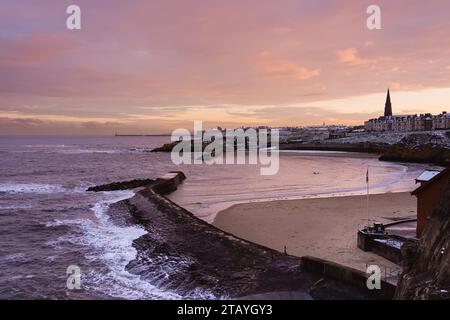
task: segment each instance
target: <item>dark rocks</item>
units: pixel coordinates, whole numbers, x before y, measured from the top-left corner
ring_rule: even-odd
[[[322,143],[288,143],[280,144],[280,150],[303,150],[326,151],[354,152],[377,153],[383,153],[389,148],[389,144],[381,143],[368,143],[338,143],[324,142]]]
[[[174,142],[173,142],[165,144],[162,146],[151,150],[151,152],[171,152],[174,147],[179,143],[180,143],[180,141],[176,141]]]
[[[389,139],[386,136],[386,142],[376,141],[371,141],[370,136],[365,137],[367,141],[352,142],[350,141],[345,142],[325,141],[318,143],[288,143],[280,144],[280,150],[306,150],[329,151],[358,152],[383,154],[379,160],[386,161],[395,161],[425,163],[432,163],[444,165],[450,164],[450,131],[436,131],[432,132],[427,132],[406,134],[399,142],[394,143],[395,139]]]
[[[433,133],[414,133],[409,135],[402,139],[399,143],[395,144],[388,149],[384,155],[380,157],[380,160],[385,161],[398,161],[424,163],[433,163],[445,165],[450,164],[450,139],[448,136],[448,132],[444,133],[437,132]]]
[[[99,192],[102,191],[112,191],[133,189],[141,187],[148,187],[153,189],[156,193],[161,194],[168,194],[176,190],[178,185],[182,183],[186,178],[185,174],[180,171],[171,171],[164,176],[160,178],[154,179],[137,179],[129,181],[117,182],[112,183],[103,185],[96,186],[88,188],[87,191]]]
[[[416,300],[429,299],[450,299],[450,197],[450,183],[436,211],[433,213],[419,242],[415,246],[411,244],[402,249],[404,252],[404,270],[399,281],[395,297],[397,299],[412,299]]]
[[[162,177],[157,179],[152,187],[152,190],[159,194],[164,195],[170,194],[172,192],[176,190],[178,185],[182,183],[186,178],[185,174],[183,172],[179,171],[171,171],[166,175]]]
[[[182,141],[174,141],[176,142],[167,143],[160,147],[151,150],[151,152],[171,152],[175,146],[181,142]],[[230,145],[233,144],[233,150],[239,150],[243,149],[248,150],[249,148],[249,142],[248,138],[245,138],[244,143],[245,144],[239,145],[237,139],[234,139],[234,145],[232,141]],[[222,151],[225,153],[227,150],[227,144],[229,143],[226,138],[224,138]],[[203,152],[207,146],[213,141],[209,142],[202,141],[201,148]],[[191,140],[190,145],[190,151],[191,149],[193,153],[195,149],[194,143],[194,140]],[[271,146],[271,142],[267,140],[267,145],[266,147],[270,148]]]
[[[162,146],[151,150],[151,152],[171,152],[175,146],[181,142],[182,141],[177,141],[173,142],[165,144]],[[193,152],[194,150],[194,144],[193,139],[190,144],[190,147]],[[206,149],[204,148],[209,144],[205,143],[202,143],[202,150]]]
[[[99,192],[102,191],[110,191],[125,190],[148,186],[154,184],[156,180],[152,179],[136,179],[130,181],[116,182],[112,183],[88,188],[87,191]]]

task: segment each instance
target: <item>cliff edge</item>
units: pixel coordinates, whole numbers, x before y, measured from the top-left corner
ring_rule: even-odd
[[[429,221],[422,237],[417,244],[403,246],[402,250],[404,254],[404,270],[399,281],[394,299],[409,300],[450,300],[450,192],[450,182],[441,201],[441,202]]]
[[[413,133],[406,136],[399,142],[391,146],[380,158],[380,160],[387,161],[398,161],[424,163],[433,163],[445,165],[450,164],[450,131],[446,132],[442,131],[438,131],[430,133]]]

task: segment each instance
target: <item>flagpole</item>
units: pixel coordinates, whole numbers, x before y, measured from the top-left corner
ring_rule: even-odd
[[[367,219],[367,227],[368,229],[370,225],[369,210],[369,165],[367,165],[366,179],[367,195],[366,201]]]

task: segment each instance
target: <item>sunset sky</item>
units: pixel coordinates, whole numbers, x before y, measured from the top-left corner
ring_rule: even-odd
[[[192,128],[192,120],[202,120],[209,126],[237,127],[243,125],[265,125],[362,124],[365,119],[382,115],[387,87],[391,88],[394,114],[450,111],[450,1],[446,0],[369,0],[215,0],[170,1],[58,0],[0,0],[0,134],[95,134],[132,133],[165,133],[177,128]],[[66,7],[71,4],[80,5],[82,12],[82,29],[78,31],[66,29]],[[378,3],[382,11],[382,30],[367,30],[367,6]]]

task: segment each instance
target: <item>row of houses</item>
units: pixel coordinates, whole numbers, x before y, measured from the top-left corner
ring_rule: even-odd
[[[441,130],[450,129],[450,114],[443,112],[438,115],[427,114],[415,115],[393,115],[383,116],[376,119],[371,119],[365,122],[365,130],[369,132],[379,132],[386,131],[401,132],[420,131]]]
[[[285,127],[277,128],[279,131],[280,143],[286,143],[293,142],[291,143],[302,142],[319,142],[330,139],[344,138],[351,129],[352,128],[347,126],[341,125],[323,125],[321,126],[293,127]]]

